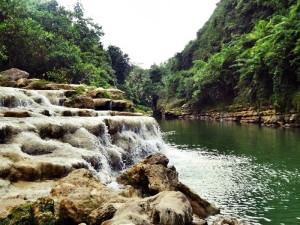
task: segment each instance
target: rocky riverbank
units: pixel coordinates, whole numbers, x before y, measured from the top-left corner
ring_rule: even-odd
[[[0,225],[25,224],[43,225],[46,224],[66,224],[70,225],[85,224],[94,225],[98,224],[107,225],[132,224],[155,225],[153,224],[168,225],[179,225],[206,224],[205,218],[220,212],[217,208],[199,196],[178,180],[178,175],[174,166],[168,166],[168,159],[160,153],[156,153],[149,156],[132,167],[117,177],[118,184],[124,184],[113,189],[103,184],[97,179],[86,169],[78,169],[71,172],[65,177],[53,182],[51,189],[41,197],[33,201],[26,201],[26,196],[12,196],[7,199],[1,199],[4,206],[8,202],[23,197],[23,203],[12,207],[1,208],[0,221]],[[234,221],[226,224],[244,224],[233,219],[222,218],[216,220],[215,224],[222,224],[227,221]]]
[[[0,85],[0,225],[76,225],[80,224],[95,225],[118,225],[122,224],[151,225],[179,225],[206,224],[206,217],[220,212],[217,208],[199,196],[178,180],[178,175],[174,166],[168,166],[168,158],[158,153],[165,146],[156,119],[132,112],[132,105],[124,97],[124,93],[116,89],[93,88],[79,85],[49,83],[42,80],[29,79],[26,72],[13,69],[4,74],[0,80],[5,87]],[[214,223],[236,221],[228,224],[243,224],[237,221],[222,218]],[[141,162],[136,162],[145,156],[149,156]],[[120,172],[130,167],[126,172]]]
[[[238,107],[228,107],[222,110],[211,110],[200,113],[190,113],[184,112],[168,111],[164,113],[166,119],[195,119],[211,121],[224,121],[244,123],[248,123],[274,127],[293,128],[300,128],[300,112],[292,111],[284,113],[277,112],[274,108],[270,107],[264,107],[259,109],[252,107],[248,107],[240,106]]]

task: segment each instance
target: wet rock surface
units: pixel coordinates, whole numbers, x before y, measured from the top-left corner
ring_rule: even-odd
[[[84,222],[89,222],[89,220],[92,220],[93,216],[89,216],[92,212],[107,203],[124,203],[125,199],[120,196],[95,179],[89,171],[85,169],[79,169],[69,174],[67,177],[60,180],[57,183],[52,189],[50,194],[50,198],[54,199],[56,203],[56,214],[58,215],[60,223],[65,224],[78,224]],[[103,218],[103,211],[99,210],[99,214],[101,213]],[[101,217],[101,215],[96,215],[96,218]],[[106,214],[108,218],[108,216],[112,214]]]
[[[54,116],[78,116],[82,117],[99,116],[98,111],[105,111],[99,115],[119,115],[118,112],[125,116],[130,115],[135,116],[133,103],[124,99],[124,92],[117,89],[104,89],[100,88],[92,90],[89,86],[70,84],[57,84],[49,83],[43,80],[22,78],[15,81],[8,78],[4,77],[0,83],[0,116],[13,117],[20,117],[31,116],[35,117]],[[17,113],[15,112],[21,110],[28,115]],[[16,86],[20,88],[12,88],[12,86]]]
[[[126,171],[118,177],[117,176],[117,181],[122,184],[132,186],[135,190],[133,193],[143,197],[148,196],[152,196],[160,192],[165,191],[179,191],[185,195],[189,201],[193,209],[193,212],[201,218],[205,218],[211,215],[219,213],[219,210],[214,206],[207,202],[206,200],[202,199],[185,185],[181,183],[178,179],[178,174],[175,167],[167,167],[168,163],[168,159],[163,155],[159,153],[155,153],[157,154],[152,154],[145,159]]]
[[[93,225],[143,224],[156,225],[184,225],[199,224],[200,219],[195,221],[198,223],[193,223],[193,214],[197,213],[194,209],[196,204],[191,202],[191,192],[187,194],[179,190],[175,190],[179,183],[175,168],[170,169],[173,174],[167,181],[161,182],[162,177],[160,176],[155,179],[156,173],[151,173],[152,178],[149,183],[154,184],[153,181],[157,180],[154,186],[145,187],[142,182],[135,183],[135,189],[140,189],[142,193],[147,193],[151,189],[159,193],[146,196],[129,195],[125,196],[124,193],[128,187],[121,191],[117,191],[110,188],[100,182],[86,169],[77,169],[70,173],[65,177],[55,181],[49,193],[33,202],[26,202],[9,209],[5,214],[0,214],[0,224],[58,224],[76,225],[83,223]],[[133,167],[135,171],[143,164],[151,166],[153,170],[156,166],[167,168],[168,160],[164,155],[158,153],[151,155]],[[141,188],[148,189],[142,192]],[[130,169],[124,174],[128,175]],[[169,185],[165,184],[170,181]],[[135,181],[140,179],[134,179]]]
[[[72,171],[79,168],[87,168],[93,172],[97,172],[99,176],[109,177],[104,179],[109,181],[112,171],[120,171],[125,166],[147,153],[148,154],[153,150],[158,150],[162,143],[161,139],[156,131],[157,127],[154,119],[145,117],[138,117],[139,119],[132,117],[127,118],[117,117],[88,117],[82,118],[78,117],[64,118],[38,118],[31,117],[27,118],[11,118],[9,121],[5,118],[0,118],[0,157],[1,161],[0,168],[0,178],[6,179],[15,182],[20,180],[27,181],[43,180],[63,177]],[[149,141],[144,139],[145,132],[150,137]],[[136,128],[145,126],[143,129]]]
[[[105,225],[133,224],[146,224],[150,225],[154,224],[167,225],[186,225],[191,224],[192,220],[192,209],[190,204],[186,197],[180,192],[168,191],[164,191],[152,197],[148,197],[146,198],[129,201],[117,210],[112,219],[107,221],[102,224]]]
[[[95,107],[93,99],[89,97],[85,96],[79,96],[72,99],[68,100],[64,102],[64,106],[68,107],[77,108],[94,109]]]
[[[222,216],[223,217],[220,217],[214,221],[212,225],[248,225],[245,222],[237,220],[238,219],[234,218]]]

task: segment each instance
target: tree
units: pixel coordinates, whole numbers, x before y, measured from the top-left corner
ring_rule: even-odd
[[[115,71],[117,82],[118,84],[123,85],[125,82],[126,78],[128,75],[130,71],[131,67],[130,60],[128,55],[122,52],[122,50],[118,47],[110,45],[107,50],[112,62],[112,67]]]
[[[84,17],[84,11],[80,3],[75,4],[74,11],[67,10],[63,7],[58,5],[57,0],[49,0],[45,1],[39,0],[9,0],[0,2],[0,71],[13,67],[17,67],[24,70],[28,71],[32,77],[42,78],[46,78],[52,81],[79,83],[84,83],[108,87],[115,79],[110,57],[107,51],[104,50],[101,42],[101,38],[103,34],[102,29],[98,24],[94,23],[92,19]]]

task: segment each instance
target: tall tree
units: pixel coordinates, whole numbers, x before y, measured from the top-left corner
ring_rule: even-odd
[[[112,64],[112,67],[115,71],[117,82],[122,85],[125,83],[126,78],[128,75],[130,71],[131,67],[130,60],[128,54],[122,52],[122,50],[118,47],[110,45],[108,48],[108,52],[110,56]]]

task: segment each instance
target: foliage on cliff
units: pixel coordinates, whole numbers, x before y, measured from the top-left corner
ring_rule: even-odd
[[[74,10],[69,10],[59,5],[56,0],[7,0],[0,2],[0,71],[14,67],[28,71],[31,75],[31,77],[44,78],[54,81],[66,83],[85,83],[97,86],[108,86],[116,83],[120,80],[117,74],[124,72],[123,76],[128,75],[127,71],[122,71],[124,66],[120,68],[112,62],[112,55],[104,49],[101,42],[101,38],[104,34],[101,27],[91,19],[84,17],[84,11],[82,6],[79,2],[74,6]],[[123,54],[121,50],[114,55],[120,58],[125,57],[126,69],[130,66],[128,56]]]
[[[165,72],[163,78],[163,84],[160,88],[160,95],[164,102],[168,103],[175,99],[178,103],[186,102],[190,103],[197,109],[202,109],[208,107],[214,107],[226,104],[248,104],[258,107],[265,105],[272,105],[281,111],[293,109],[299,109],[300,103],[299,93],[300,89],[300,1],[294,0],[284,1],[274,0],[270,1],[228,0],[221,0],[208,22],[198,31],[196,39],[187,44],[184,50],[176,55],[161,66]]]

